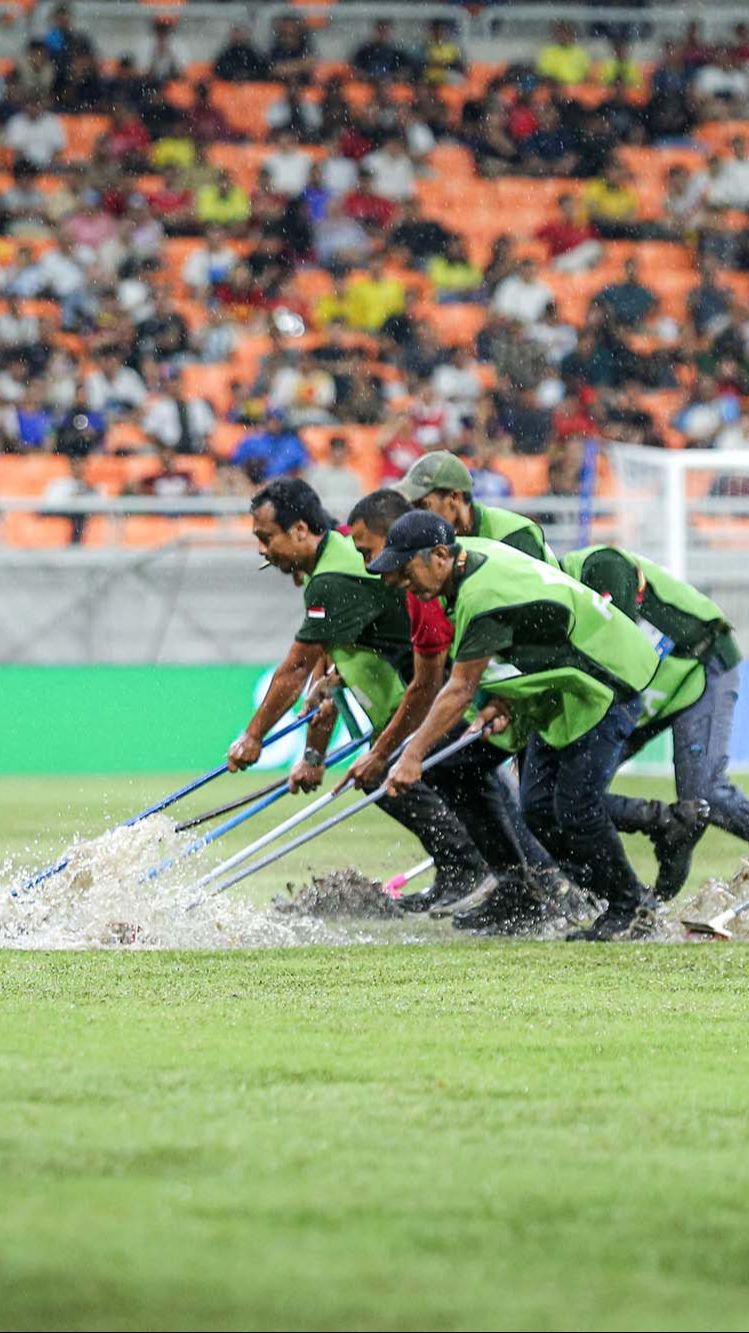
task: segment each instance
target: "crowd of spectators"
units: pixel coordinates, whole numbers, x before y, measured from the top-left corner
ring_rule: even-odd
[[[475,72],[448,21],[431,22],[418,51],[399,42],[389,21],[378,21],[344,66],[320,65],[313,32],[300,16],[279,18],[270,45],[261,50],[247,28],[234,28],[211,68],[189,66],[175,19],[145,19],[140,49],[111,59],[97,49],[66,6],[55,8],[47,29],[4,74],[0,88],[0,142],[6,176],[0,200],[0,452],[63,454],[81,486],[89,456],[153,454],[158,470],[137,485],[144,493],[193,494],[196,481],[174,458],[205,454],[217,459],[212,489],[242,492],[285,472],[313,479],[330,508],[343,512],[361,491],[359,438],[368,441],[370,479],[394,480],[426,449],[451,447],[474,469],[478,493],[495,499],[512,489],[510,459],[547,455],[551,490],[575,491],[585,438],[593,436],[657,447],[675,444],[737,448],[749,443],[749,312],[740,277],[749,270],[749,25],[740,22],[720,45],[709,45],[693,22],[646,65],[619,35],[596,63],[570,24],[561,21],[532,60]],[[656,209],[643,207],[643,181],[630,165],[635,153],[662,154]],[[74,152],[76,122],[103,117],[86,156]],[[676,309],[655,279],[673,267],[686,298]],[[254,86],[256,115],[242,111]]]

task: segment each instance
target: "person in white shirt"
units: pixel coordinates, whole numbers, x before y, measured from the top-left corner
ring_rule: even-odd
[[[741,450],[749,448],[749,413],[744,412],[736,422],[723,427],[718,433],[714,441],[714,448],[722,450]]]
[[[451,437],[456,435],[460,427],[461,419],[471,416],[482,393],[482,386],[474,363],[465,348],[456,348],[447,351],[446,357],[435,369],[431,377],[430,384],[435,396],[444,403],[447,409],[446,429]]]
[[[498,284],[492,296],[491,307],[500,314],[512,319],[516,319],[523,324],[533,324],[540,320],[549,302],[553,300],[553,291],[537,277],[537,267],[531,259],[525,259],[519,264],[516,272],[511,274]]]
[[[697,72],[692,85],[693,94],[702,105],[703,114],[708,118],[731,118],[741,114],[749,98],[749,75],[741,67],[741,63],[730,47],[716,48],[714,62],[704,66]]]
[[[297,146],[293,136],[285,132],[279,136],[278,150],[266,159],[265,165],[270,177],[272,190],[279,194],[296,197],[305,189],[311,168],[311,159],[309,154]]]
[[[746,149],[746,139],[742,136],[736,136],[731,141],[732,156],[721,159],[716,173],[711,180],[708,193],[708,200],[713,207],[743,209],[749,208],[749,160]]]
[[[49,168],[66,146],[66,137],[60,118],[49,111],[42,99],[31,99],[23,110],[10,117],[6,127],[4,139],[5,145],[19,157],[25,159],[41,170]]]
[[[273,138],[288,128],[296,138],[305,141],[316,139],[322,126],[322,115],[319,104],[305,98],[303,84],[298,80],[289,80],[285,90],[280,99],[269,106],[265,117],[267,126]]]
[[[552,302],[546,309],[542,317],[527,328],[527,337],[542,347],[547,363],[551,366],[558,366],[567,355],[574,351],[578,343],[578,333],[573,325],[561,321],[556,304]]]
[[[400,138],[393,136],[386,141],[382,149],[366,154],[362,164],[373,175],[373,193],[398,203],[414,196],[416,185],[416,173],[412,162]]]
[[[106,347],[101,349],[96,361],[96,368],[86,376],[85,383],[88,407],[92,410],[103,412],[108,416],[120,416],[141,406],[146,399],[147,391],[144,382],[136,371],[124,365],[122,357],[116,347]]]
[[[169,16],[163,15],[153,19],[150,34],[146,34],[140,44],[137,54],[137,64],[138,72],[148,77],[149,81],[158,85],[181,77],[188,63],[188,55],[180,40],[175,34],[175,20]]]
[[[203,453],[209,437],[215,426],[215,414],[206,400],[197,397],[183,398],[178,378],[165,378],[162,392],[151,397],[143,410],[141,424],[144,431],[156,443],[174,449],[181,453]]]
[[[284,412],[291,424],[296,427],[315,424],[329,424],[335,420],[332,413],[336,400],[336,387],[334,378],[328,371],[321,369],[310,355],[303,355],[297,365],[289,364],[281,367],[273,377],[269,390],[268,401],[271,409]]]
[[[87,279],[86,270],[69,238],[61,234],[56,248],[46,251],[35,266],[36,292],[19,292],[20,295],[33,295],[49,292],[56,298],[63,300],[84,289]]]
[[[192,289],[192,295],[198,297],[205,294],[212,285],[223,280],[233,269],[237,261],[237,254],[226,242],[223,232],[219,227],[211,226],[206,229],[205,245],[192,251],[187,257],[182,269],[182,278],[186,285]]]
[[[355,189],[358,178],[358,168],[356,162],[351,158],[344,155],[339,151],[335,151],[321,163],[321,182],[324,188],[336,195],[346,194]]]
[[[305,479],[319,496],[325,510],[340,522],[344,522],[351,510],[364,493],[360,477],[352,466],[348,444],[344,436],[334,436],[329,442],[329,461],[315,464],[306,471]]]

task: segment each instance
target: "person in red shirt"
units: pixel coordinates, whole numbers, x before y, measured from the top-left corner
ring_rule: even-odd
[[[107,159],[116,161],[124,168],[130,171],[142,171],[148,168],[148,155],[151,141],[147,129],[140,119],[125,104],[116,104],[112,107],[110,128],[102,137],[100,143],[106,154]]]
[[[223,112],[210,101],[208,84],[200,82],[195,85],[193,105],[186,112],[186,124],[190,138],[203,144],[210,144],[218,141],[232,143],[245,141],[248,136],[232,127]]]
[[[558,197],[558,216],[537,230],[536,237],[547,245],[549,258],[557,270],[565,272],[579,272],[595,266],[602,256],[603,250],[600,242],[595,239],[595,231],[591,223],[577,216],[575,196],[565,193]]]
[[[168,234],[184,234],[194,226],[193,209],[193,195],[191,190],[181,186],[177,169],[173,166],[168,166],[164,169],[162,186],[148,195],[148,202],[153,216],[162,222]]]
[[[515,142],[522,143],[539,129],[539,119],[532,105],[530,93],[519,92],[514,103],[509,110],[507,127],[510,135]]]
[[[393,422],[385,427],[379,442],[381,465],[381,480],[384,485],[401,479],[409,469],[425,452],[416,439],[414,429],[407,414],[401,414]]]
[[[346,196],[344,202],[344,211],[347,216],[363,224],[368,230],[383,231],[389,228],[396,215],[396,207],[391,201],[375,194],[372,189],[372,174],[365,169],[360,169],[357,188]]]
[[[543,896],[568,892],[569,884],[546,850],[537,842],[524,823],[513,787],[498,776],[497,748],[480,741],[434,770],[429,780],[463,824],[492,869],[501,873],[518,864]],[[408,594],[407,603],[414,656],[414,673],[397,710],[368,753],[356,760],[346,776],[353,778],[357,787],[370,788],[381,782],[399,745],[421,724],[444,682],[454,630],[438,598],[425,603]],[[361,499],[347,517],[351,538],[368,565],[381,551],[393,522],[412,507],[396,489],[380,489]],[[456,924],[471,928],[478,925],[482,912],[490,911],[493,919],[503,919],[505,885],[500,884],[489,905],[482,904],[479,912],[465,910],[465,920],[455,917]],[[438,904],[441,914],[445,906],[438,883],[431,888],[399,900],[405,910],[425,911]]]

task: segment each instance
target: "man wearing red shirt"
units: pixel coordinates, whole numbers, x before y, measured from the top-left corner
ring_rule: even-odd
[[[547,244],[549,259],[554,261],[554,267],[561,271],[576,272],[592,267],[598,262],[602,254],[602,246],[595,238],[595,231],[590,223],[576,217],[576,200],[571,194],[562,194],[558,200],[559,214],[557,218],[543,225],[536,233],[536,237]]]
[[[553,893],[567,894],[570,886],[552,859],[525,825],[514,789],[499,772],[495,747],[478,742],[435,769],[429,780],[466,828],[491,867],[501,872],[519,864],[544,901]],[[356,761],[349,772],[358,787],[371,788],[381,781],[398,746],[419,726],[444,683],[453,628],[438,598],[425,603],[408,593],[407,602],[414,659],[413,677],[396,712],[369,752]],[[378,490],[358,502],[347,519],[351,537],[367,565],[381,552],[392,523],[412,507],[396,490]],[[435,887],[400,900],[406,910],[424,911],[436,906],[442,914],[445,905]],[[467,912],[465,926],[477,924]]]
[[[395,218],[396,208],[392,202],[375,194],[371,189],[372,179],[371,173],[365,170],[360,170],[357,188],[346,196],[344,203],[344,211],[347,216],[361,223],[369,229],[381,231],[387,229]]]

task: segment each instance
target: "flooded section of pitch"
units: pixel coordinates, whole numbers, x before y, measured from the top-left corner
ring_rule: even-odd
[[[205,867],[200,858],[187,858],[158,880],[143,880],[148,869],[167,857],[179,857],[191,839],[177,833],[167,816],[155,816],[137,827],[115,829],[96,839],[75,844],[65,852],[68,863],[64,870],[26,891],[22,874],[0,873],[0,948],[39,950],[115,948],[144,949],[239,949],[388,942],[416,942],[424,932],[402,916],[382,894],[382,913],[374,910],[379,890],[375,881],[365,881],[354,871],[337,872],[263,909],[237,894],[213,895],[195,893],[195,880]],[[360,885],[368,885],[366,906]]]

